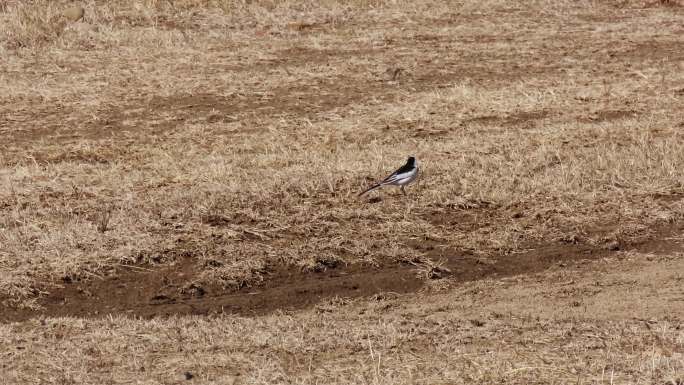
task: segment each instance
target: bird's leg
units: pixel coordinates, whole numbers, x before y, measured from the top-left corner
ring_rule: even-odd
[[[405,190],[405,186],[402,185],[400,188],[404,196],[408,195],[407,194]]]

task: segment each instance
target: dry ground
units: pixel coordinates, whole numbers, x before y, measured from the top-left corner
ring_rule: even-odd
[[[41,0],[0,2],[0,341],[0,363],[5,383],[240,383],[365,383],[374,384],[531,383],[680,384],[684,382],[684,173],[684,7],[677,1],[254,1],[85,1],[85,18],[74,22],[62,15],[71,2]],[[423,172],[407,199],[389,189],[358,199],[356,193],[403,162],[409,153],[418,156]]]

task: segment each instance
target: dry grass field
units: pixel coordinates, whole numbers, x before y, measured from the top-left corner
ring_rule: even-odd
[[[179,0],[53,1],[0,1],[0,329],[1,384],[590,384],[684,384],[684,4],[677,1],[330,0],[318,1]],[[404,197],[397,188],[387,188],[360,198],[356,194],[403,163],[409,154],[421,161],[421,176]],[[66,10],[82,5],[84,14]]]

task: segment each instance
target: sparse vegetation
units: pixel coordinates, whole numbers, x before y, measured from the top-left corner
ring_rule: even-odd
[[[184,382],[241,383],[676,383],[684,378],[681,290],[684,177],[684,76],[681,21],[684,10],[677,1],[528,1],[213,1],[34,1],[0,2],[0,138],[0,336],[5,378],[10,383]],[[384,175],[411,154],[417,155],[424,171],[407,198],[389,188],[360,200],[355,195],[372,180]],[[66,17],[64,9],[81,5],[85,13]]]

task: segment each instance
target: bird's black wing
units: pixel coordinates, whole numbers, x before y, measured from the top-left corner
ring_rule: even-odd
[[[385,183],[390,182],[395,179],[398,175],[411,173],[415,168],[415,164],[411,162],[408,162],[402,166],[384,179],[381,183]]]

